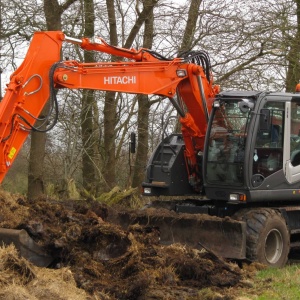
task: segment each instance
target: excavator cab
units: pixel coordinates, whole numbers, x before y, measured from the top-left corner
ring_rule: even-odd
[[[247,134],[247,130],[251,117],[251,108],[254,107],[254,101],[247,99],[237,99],[233,98],[223,102],[217,99],[214,104],[215,110],[214,116],[209,125],[209,136],[206,142],[207,144],[207,158],[205,161],[206,175],[206,179],[210,184],[219,185],[242,186],[244,181],[243,166],[245,158],[245,147],[248,135]]]
[[[225,92],[216,98],[208,127],[205,145],[203,177],[206,195],[209,199],[237,203],[281,201],[294,200],[289,196],[295,188],[293,184],[300,179],[300,98],[298,94],[286,93],[231,92]]]

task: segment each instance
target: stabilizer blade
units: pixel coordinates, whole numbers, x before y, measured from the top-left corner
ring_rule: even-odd
[[[130,212],[130,211],[119,213],[111,221],[120,225],[124,228],[134,224],[157,227],[160,232],[160,242],[164,244],[181,243],[196,248],[204,248],[213,251],[215,254],[225,258],[246,259],[246,226],[245,222],[236,221],[229,218],[221,218],[200,214],[188,214],[184,213],[180,214],[170,211],[162,209],[154,209],[150,208],[145,210]],[[113,217],[110,214],[109,218]]]

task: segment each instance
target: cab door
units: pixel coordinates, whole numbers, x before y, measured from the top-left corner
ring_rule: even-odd
[[[260,122],[255,142],[253,155],[252,182],[252,187],[259,187],[267,178],[283,168],[284,131],[286,126],[284,126],[285,120],[284,116],[285,108],[285,103],[282,101],[267,101],[264,106],[260,111]]]
[[[300,98],[293,98],[291,102],[286,102],[286,119],[284,147],[285,151],[284,152],[285,170],[285,174],[287,181],[291,184],[300,181]]]

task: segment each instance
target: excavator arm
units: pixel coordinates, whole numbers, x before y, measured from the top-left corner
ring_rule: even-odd
[[[206,71],[203,65],[189,62],[198,56],[182,57],[169,60],[150,50],[142,48],[138,50],[120,48],[109,45],[99,38],[92,41],[86,38],[82,39],[76,39],[65,36],[62,32],[35,32],[26,56],[21,66],[13,73],[7,86],[5,95],[0,104],[0,182],[2,181],[31,130],[42,131],[34,125],[47,101],[51,102],[51,110],[57,111],[57,103],[54,88],[83,89],[90,89],[130,93],[153,94],[168,98],[179,112],[183,135],[186,147],[185,154],[190,170],[197,168],[196,156],[198,151],[203,150],[204,139],[207,121],[211,106],[211,100],[218,91],[218,87],[213,85],[213,80],[206,64]],[[61,50],[63,41],[79,45],[84,50],[105,52],[119,57],[124,60],[116,62],[83,63],[75,61],[60,61]],[[175,101],[174,97],[177,93],[187,109],[188,113]],[[44,116],[44,122],[49,122],[49,116]]]
[[[54,63],[60,60],[60,52],[62,40],[58,38],[56,32],[37,32],[34,36],[25,59],[18,69],[11,75],[10,81],[7,85],[5,94],[0,104],[0,181],[1,183],[10,168],[24,142],[50,96],[50,84],[49,71]],[[44,122],[49,122],[45,118]]]

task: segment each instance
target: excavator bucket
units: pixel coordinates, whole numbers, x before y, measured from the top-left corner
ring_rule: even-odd
[[[245,222],[236,221],[229,218],[221,218],[200,214],[180,214],[162,209],[150,209],[132,212],[122,212],[115,216],[109,215],[108,218],[111,222],[118,223],[121,227],[126,228],[131,225],[136,224],[158,228],[160,235],[160,240],[161,244],[181,243],[199,249],[204,248],[223,258],[242,259],[246,259],[246,226]]]
[[[6,245],[13,244],[19,252],[21,256],[25,258],[31,262],[35,265],[41,267],[45,267],[49,266],[53,259],[52,257],[47,255],[37,243],[35,243],[25,230],[6,229],[2,228],[0,230],[0,244],[4,244]]]

